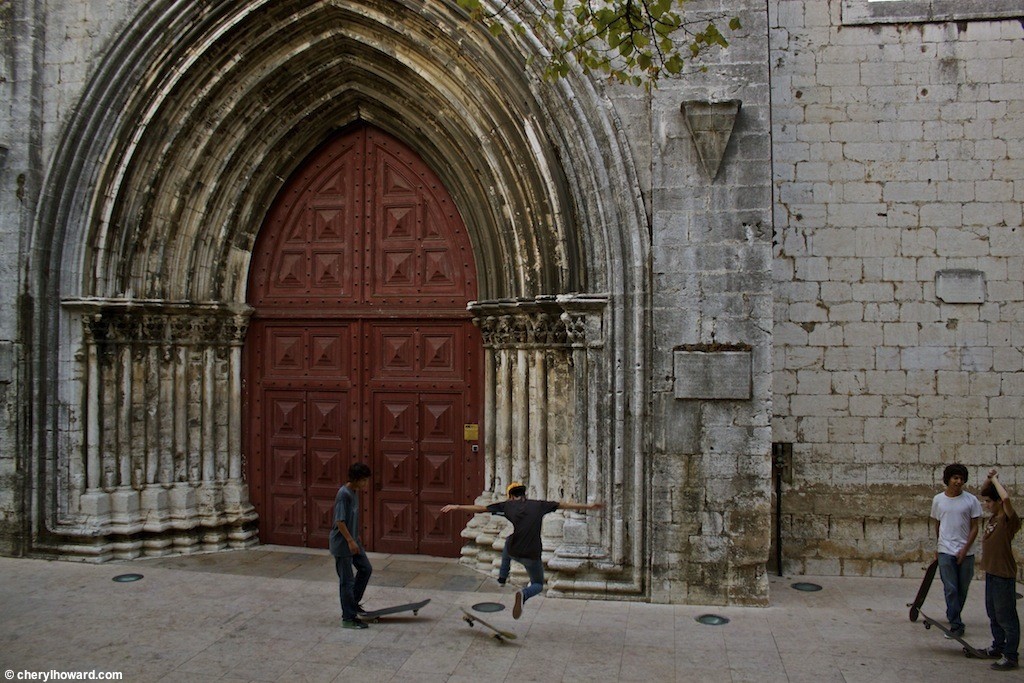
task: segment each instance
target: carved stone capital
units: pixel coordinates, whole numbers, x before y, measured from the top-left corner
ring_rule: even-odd
[[[599,320],[607,300],[603,297],[585,296],[548,296],[532,299],[522,299],[473,302],[467,308],[474,315],[474,322],[481,330],[484,346],[488,348],[530,348],[565,349],[599,341],[601,325],[590,318]]]
[[[68,310],[82,312],[83,336],[86,343],[95,345],[104,351],[110,351],[112,346],[131,345],[137,350],[148,347],[192,346],[222,348],[239,346],[243,343],[251,310],[248,306],[237,306],[224,304],[108,299],[65,300],[64,305]]]

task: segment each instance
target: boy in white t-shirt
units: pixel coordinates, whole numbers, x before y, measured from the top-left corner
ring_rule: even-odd
[[[962,637],[966,629],[960,616],[967,597],[969,586],[974,574],[974,542],[977,537],[982,510],[979,500],[970,493],[962,490],[969,477],[966,467],[960,464],[951,464],[945,468],[943,475],[945,490],[933,498],[930,517],[937,520],[937,558],[947,606],[947,618],[952,632]]]

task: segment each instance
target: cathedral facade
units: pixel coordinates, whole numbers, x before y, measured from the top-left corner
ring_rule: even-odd
[[[598,513],[550,515],[543,537],[552,595],[690,603],[768,604],[768,571],[901,576],[931,552],[926,505],[944,463],[959,459],[978,474],[996,465],[1011,488],[1024,474],[1016,448],[1024,434],[1024,251],[1021,240],[1024,40],[1015,2],[827,0],[686,2],[688,17],[742,20],[728,47],[650,92],[574,72],[552,83],[540,75],[551,36],[529,30],[494,36],[450,2],[391,0],[120,0],[102,5],[14,0],[0,9],[6,111],[0,123],[0,302],[0,552],[95,561],[239,548],[261,543],[325,548],[334,493],[354,461],[374,470],[363,513],[368,550],[450,556],[483,570],[494,567],[507,528],[490,516],[441,515],[444,503],[493,502],[518,480],[532,497],[604,503]]]

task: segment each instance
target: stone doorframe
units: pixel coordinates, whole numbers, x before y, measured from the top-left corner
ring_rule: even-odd
[[[247,316],[245,289],[254,235],[284,179],[326,136],[354,121],[370,122],[413,146],[449,189],[470,231],[480,274],[480,302],[471,307],[487,337],[487,463],[491,498],[506,479],[525,467],[535,496],[601,499],[607,508],[583,520],[571,516],[550,538],[553,589],[566,594],[644,596],[649,571],[646,425],[649,398],[650,232],[625,129],[595,82],[573,75],[552,86],[525,57],[543,50],[544,37],[530,34],[498,40],[466,23],[455,3],[272,0],[225,0],[215,3],[157,0],[146,4],[101,59],[63,131],[46,178],[25,269],[27,357],[32,430],[21,445],[26,451],[27,551],[95,559],[244,545],[256,541],[242,475],[240,344]],[[485,565],[489,542],[484,532],[469,547]],[[548,411],[530,398],[547,397]]]

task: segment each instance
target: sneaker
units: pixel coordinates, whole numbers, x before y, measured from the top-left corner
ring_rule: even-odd
[[[497,581],[500,586],[505,586],[507,581],[507,579],[498,577],[500,578],[497,578]]]
[[[514,619],[518,620],[521,616],[523,607],[523,595],[522,591],[517,591],[515,594],[515,602],[513,608],[512,614]]]
[[[363,614],[367,614],[368,612],[364,607],[364,606],[360,604],[361,605],[357,605],[356,612],[361,615]]]
[[[958,638],[963,638],[965,633],[965,627],[962,627],[958,629],[950,629],[950,633],[944,633],[944,638],[951,640]]]
[[[367,629],[368,625],[364,622],[357,618],[351,620],[347,620],[343,619],[342,626],[347,629]]]
[[[991,646],[981,651],[985,658],[990,659],[999,659],[1002,655],[1002,651]]]
[[[1018,668],[1018,662],[1014,660],[1011,660],[1004,656],[1002,656],[999,660],[991,664],[989,668],[999,671],[1006,671],[1016,669]]]

